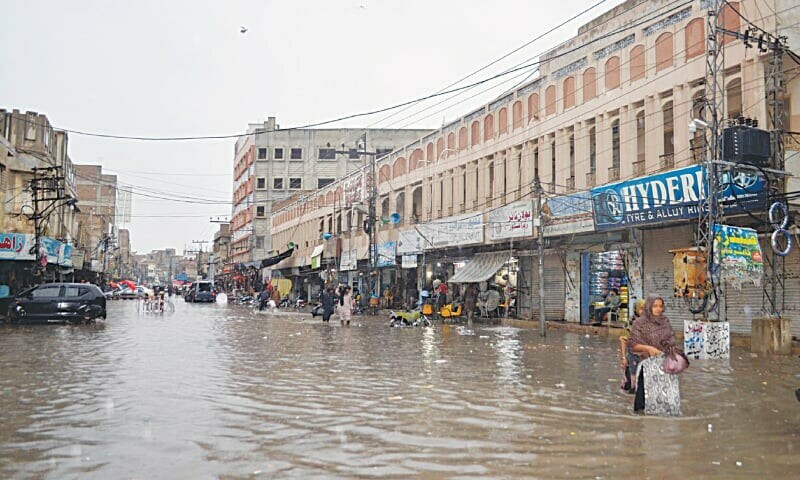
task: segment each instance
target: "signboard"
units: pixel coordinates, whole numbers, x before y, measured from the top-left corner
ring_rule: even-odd
[[[73,267],[73,257],[72,259],[73,246],[64,242],[61,246],[59,252],[58,265],[66,267]]]
[[[25,255],[29,255],[26,249],[27,239],[27,234],[10,233],[6,234],[0,234],[0,260],[22,260]]]
[[[668,222],[696,217],[700,214],[706,195],[706,168],[696,165],[666,172],[602,186],[591,190],[595,223],[598,231]],[[739,173],[734,176],[727,174],[721,176],[720,182],[723,187],[720,200],[725,213],[734,213],[754,208],[763,201],[764,181],[756,173]]]
[[[416,268],[418,266],[417,261],[418,259],[417,254],[412,254],[408,255],[402,255],[402,261],[401,268],[406,269]]]
[[[35,260],[33,248],[35,244],[35,239],[33,234],[7,233],[9,234],[0,234],[0,260]],[[47,259],[47,263],[58,264],[62,248],[62,243],[50,237],[40,237],[40,251],[41,257]]]
[[[443,247],[476,244],[483,243],[484,239],[483,217],[483,213],[470,213],[444,218],[423,224],[417,227],[424,240],[423,248],[427,250]]]
[[[684,321],[684,351],[688,358],[693,359],[720,359],[729,358],[730,352],[730,326],[729,322],[712,322]]]
[[[85,251],[81,249],[73,249],[72,253],[71,253],[73,268],[78,269],[83,269],[85,258]]]
[[[340,271],[352,271],[357,269],[357,249],[350,250],[342,251],[340,262]]]
[[[593,208],[591,192],[585,191],[577,193],[550,198],[546,200],[542,207],[543,216],[545,221],[543,231],[545,237],[555,236],[594,231],[594,225]]]
[[[415,228],[399,232],[396,250],[398,255],[414,253],[422,253],[425,242],[423,238]]]
[[[365,198],[364,192],[365,180],[365,173],[363,169],[349,176],[343,180],[343,206],[350,207],[354,203],[359,202],[363,202]]]
[[[376,245],[377,251],[377,267],[381,267],[394,266],[396,265],[396,241],[389,241]]]
[[[755,286],[760,286],[763,273],[763,262],[761,249],[756,231],[752,229],[716,224],[713,226],[714,240],[714,250],[718,264],[722,267],[721,277],[730,285],[739,291],[743,283],[750,282]]]
[[[491,210],[488,214],[488,235],[490,240],[498,240],[510,238],[529,237],[533,235],[532,208],[532,201],[520,201],[511,203],[500,208]]]

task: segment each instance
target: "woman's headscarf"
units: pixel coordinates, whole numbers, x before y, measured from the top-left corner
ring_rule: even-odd
[[[666,305],[662,297],[656,294],[651,294],[647,297],[642,314],[632,327],[629,343],[631,347],[641,344],[652,346],[667,353],[673,353],[677,348],[675,336],[674,332],[667,316],[663,313],[659,316],[653,315],[652,309],[656,301],[660,300],[666,309]]]

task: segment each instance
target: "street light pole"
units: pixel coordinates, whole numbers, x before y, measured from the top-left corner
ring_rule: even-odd
[[[546,337],[546,322],[544,296],[544,249],[545,251],[544,236],[542,202],[542,189],[540,180],[537,174],[534,181],[535,182],[538,224],[537,232],[538,254],[538,274],[539,280],[538,284],[539,296],[539,318],[540,336]]]
[[[371,293],[380,297],[380,283],[378,278],[377,265],[377,260],[378,254],[377,249],[376,230],[377,198],[376,155],[369,155],[367,148],[367,132],[365,131],[362,137],[363,146],[362,150],[365,156],[365,161],[370,158],[369,205],[368,217],[369,227],[369,242],[370,246],[369,251]]]

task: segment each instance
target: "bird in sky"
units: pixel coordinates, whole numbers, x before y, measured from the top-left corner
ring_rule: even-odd
[[[244,34],[248,31],[247,27],[243,26],[241,26],[240,29],[240,33]]]

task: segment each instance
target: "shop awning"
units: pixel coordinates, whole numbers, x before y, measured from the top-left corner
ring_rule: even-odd
[[[315,246],[312,252],[310,260],[310,264],[312,269],[319,268],[320,264],[320,259],[323,253],[324,249],[324,244]]]
[[[490,277],[494,276],[497,272],[509,258],[509,254],[505,252],[502,253],[478,254],[456,273],[452,278],[448,279],[447,283],[476,283],[488,280]]]

